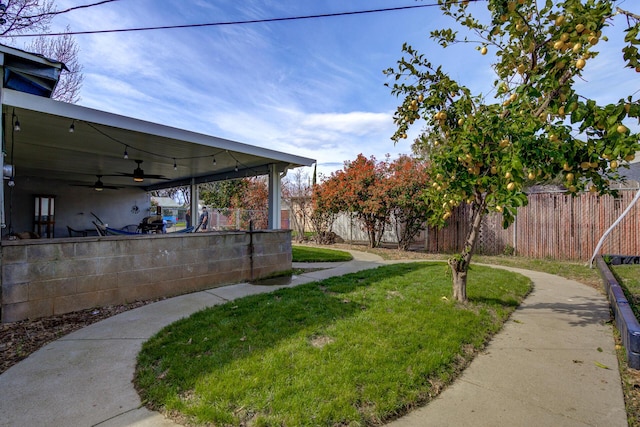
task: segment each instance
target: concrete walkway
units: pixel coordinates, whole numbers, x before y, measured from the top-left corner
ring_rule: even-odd
[[[535,289],[482,354],[477,357],[459,379],[433,402],[390,424],[395,427],[472,425],[477,426],[627,426],[626,417],[615,352],[606,299],[596,291],[584,285],[547,274],[516,270],[534,279]],[[84,328],[49,344],[0,375],[0,426],[138,426],[176,426],[173,422],[143,407],[132,383],[137,354],[143,343],[161,328],[200,309],[248,295],[273,291],[277,287],[238,284],[169,299],[126,312]],[[384,264],[378,256],[353,251],[355,261],[325,265],[329,269],[307,273],[295,278],[289,287],[369,268]]]

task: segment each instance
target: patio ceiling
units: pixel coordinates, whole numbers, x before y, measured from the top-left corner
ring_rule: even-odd
[[[312,165],[315,160],[126,117],[11,90],[2,89],[5,164],[14,164],[16,180],[23,175],[90,185],[96,181],[96,175],[102,175],[104,185],[141,187],[145,191],[190,184],[193,179],[198,183],[268,174],[269,164],[276,164],[279,172],[294,167]],[[135,160],[143,160],[144,182],[134,182],[132,177],[118,176],[123,173],[131,174],[137,166]],[[169,179],[152,179],[145,175],[160,175]],[[13,131],[16,118],[20,124],[20,131]],[[73,123],[75,132],[70,133],[69,128]],[[126,149],[129,159],[123,158]]]

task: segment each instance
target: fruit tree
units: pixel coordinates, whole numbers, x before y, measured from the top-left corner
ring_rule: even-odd
[[[434,182],[424,192],[433,213],[430,219],[432,225],[443,226],[454,208],[463,202],[471,204],[471,222],[462,251],[449,260],[453,279],[453,296],[459,301],[466,301],[466,279],[482,220],[490,212],[501,212],[505,228],[513,222],[517,208],[528,203],[523,186],[560,176],[570,194],[586,190],[603,194],[611,193],[610,183],[619,179],[618,167],[631,160],[639,147],[638,135],[628,129],[640,115],[640,104],[630,96],[613,104],[601,105],[577,92],[575,83],[604,44],[611,22],[626,26],[625,47],[621,53],[629,69],[628,80],[638,83],[640,74],[640,58],[636,46],[640,43],[638,17],[617,7],[614,0],[491,0],[480,2],[438,0],[442,12],[460,25],[462,32],[452,29],[433,30],[430,36],[444,48],[461,41],[476,46],[480,54],[495,54],[494,73],[494,99],[476,94],[430,62],[426,56],[405,44],[405,57],[384,73],[395,78],[391,92],[403,100],[395,115],[397,130],[392,139],[396,142],[405,137],[412,124],[422,123],[424,128],[415,144],[430,160],[430,175]],[[489,13],[486,22],[470,11],[487,6]]]

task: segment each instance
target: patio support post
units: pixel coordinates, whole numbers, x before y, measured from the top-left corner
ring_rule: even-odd
[[[6,228],[5,214],[5,210],[4,181],[4,155],[6,147],[5,141],[4,128],[4,113],[2,113],[2,119],[3,125],[0,131],[0,146],[3,152],[0,156],[0,171],[2,171],[2,178],[0,181],[0,229]],[[0,99],[2,94],[0,92]]]
[[[198,222],[199,214],[198,210],[199,192],[199,187],[195,182],[195,178],[191,178],[190,189],[190,196],[191,194],[189,209],[191,216],[191,224],[194,228],[198,226]]]
[[[0,130],[0,147],[2,151],[0,158],[0,171],[2,171],[2,180],[0,180],[0,229],[4,229],[6,227],[5,214],[4,179],[4,155],[7,153],[4,129],[5,129],[4,120],[5,122],[4,112],[1,116],[2,120],[2,127]],[[0,70],[2,70],[4,76],[4,54],[0,54]],[[0,100],[3,100],[2,85],[0,85]]]
[[[281,179],[276,164],[269,164],[268,193],[268,229],[272,230],[281,229]]]

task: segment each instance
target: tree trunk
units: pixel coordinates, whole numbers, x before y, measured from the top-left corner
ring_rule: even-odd
[[[459,255],[453,258],[449,259],[448,263],[451,269],[452,274],[453,298],[460,302],[468,302],[466,287],[467,285],[467,274],[479,234],[480,229],[484,216],[485,202],[484,198],[480,198],[476,199],[480,202],[474,202],[472,206],[472,217],[471,219],[472,225],[468,232],[463,250]]]
[[[466,285],[467,283],[467,271],[457,271],[452,268],[453,292],[453,298],[458,301],[465,302],[467,301]]]

